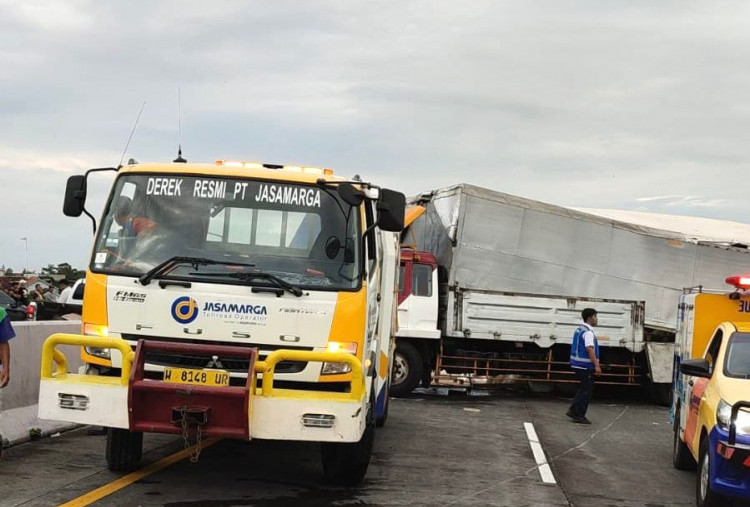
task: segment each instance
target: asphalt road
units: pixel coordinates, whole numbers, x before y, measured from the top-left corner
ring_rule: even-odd
[[[633,399],[596,399],[589,411],[593,426],[574,425],[564,414],[568,401],[548,395],[538,397],[527,393],[484,397],[422,395],[408,399],[392,399],[387,426],[378,430],[373,458],[364,483],[358,488],[340,488],[323,483],[318,445],[283,442],[240,442],[223,440],[204,450],[197,465],[182,460],[92,504],[103,506],[131,506],[208,507],[292,505],[301,506],[449,505],[466,506],[685,507],[694,505],[695,473],[677,471],[671,465],[671,431],[667,409]],[[0,463],[0,506],[52,506],[64,503],[122,477],[106,470],[103,436],[91,436],[83,428],[55,437],[10,448]],[[144,467],[181,449],[181,441],[169,436],[146,435]],[[554,475],[554,483],[543,483],[523,423],[533,423]]]

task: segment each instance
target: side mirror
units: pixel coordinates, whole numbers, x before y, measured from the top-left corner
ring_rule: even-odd
[[[334,236],[330,236],[327,240],[325,244],[325,253],[327,258],[332,260],[337,256],[339,252],[342,247],[340,240]]]
[[[378,215],[378,220],[377,225],[382,230],[393,232],[400,232],[404,229],[405,197],[403,193],[387,189],[380,189],[379,197],[377,205]]]
[[[352,206],[359,206],[363,201],[366,195],[360,190],[359,190],[349,183],[342,183],[338,185],[338,192],[343,201]]]
[[[86,177],[82,175],[75,175],[68,178],[66,187],[65,198],[63,206],[63,212],[66,216],[73,217],[79,217],[82,213],[84,209],[86,197]]]
[[[680,372],[687,375],[707,378],[710,377],[710,367],[707,359],[693,359],[682,361],[680,365]]]

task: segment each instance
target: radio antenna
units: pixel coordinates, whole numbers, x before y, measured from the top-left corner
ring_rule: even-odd
[[[188,161],[182,157],[181,148],[181,89],[182,88],[178,87],[178,130],[177,134],[178,148],[178,154],[177,158],[172,161],[175,163],[185,163]]]
[[[121,159],[118,165],[118,170],[122,165],[123,160],[133,136],[140,118],[146,104],[145,100],[141,107],[134,124],[129,137],[127,141],[121,157]]]

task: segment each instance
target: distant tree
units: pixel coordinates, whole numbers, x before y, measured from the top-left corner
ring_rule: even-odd
[[[11,269],[13,268],[7,268],[7,270],[5,272],[6,275],[10,275],[14,274],[13,270]]]
[[[50,279],[54,280],[67,279],[72,281],[85,277],[85,271],[74,268],[68,263],[61,263],[57,265],[50,264],[41,269],[41,273],[40,277],[44,279]]]

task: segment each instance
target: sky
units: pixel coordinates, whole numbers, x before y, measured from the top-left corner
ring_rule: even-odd
[[[66,179],[89,168],[113,166],[132,157],[143,163],[174,160],[180,139],[184,157],[193,163],[226,159],[323,166],[413,195],[462,182],[564,206],[633,210],[750,222],[743,207],[747,201],[750,121],[750,4],[743,2],[627,1],[367,1],[180,2],[0,1],[0,215],[3,219],[0,264],[18,271],[66,262],[83,269],[87,264],[92,240],[92,221],[61,214]],[[96,174],[90,181],[88,207],[98,220],[112,177]],[[142,113],[128,148],[124,149],[142,106]]]

